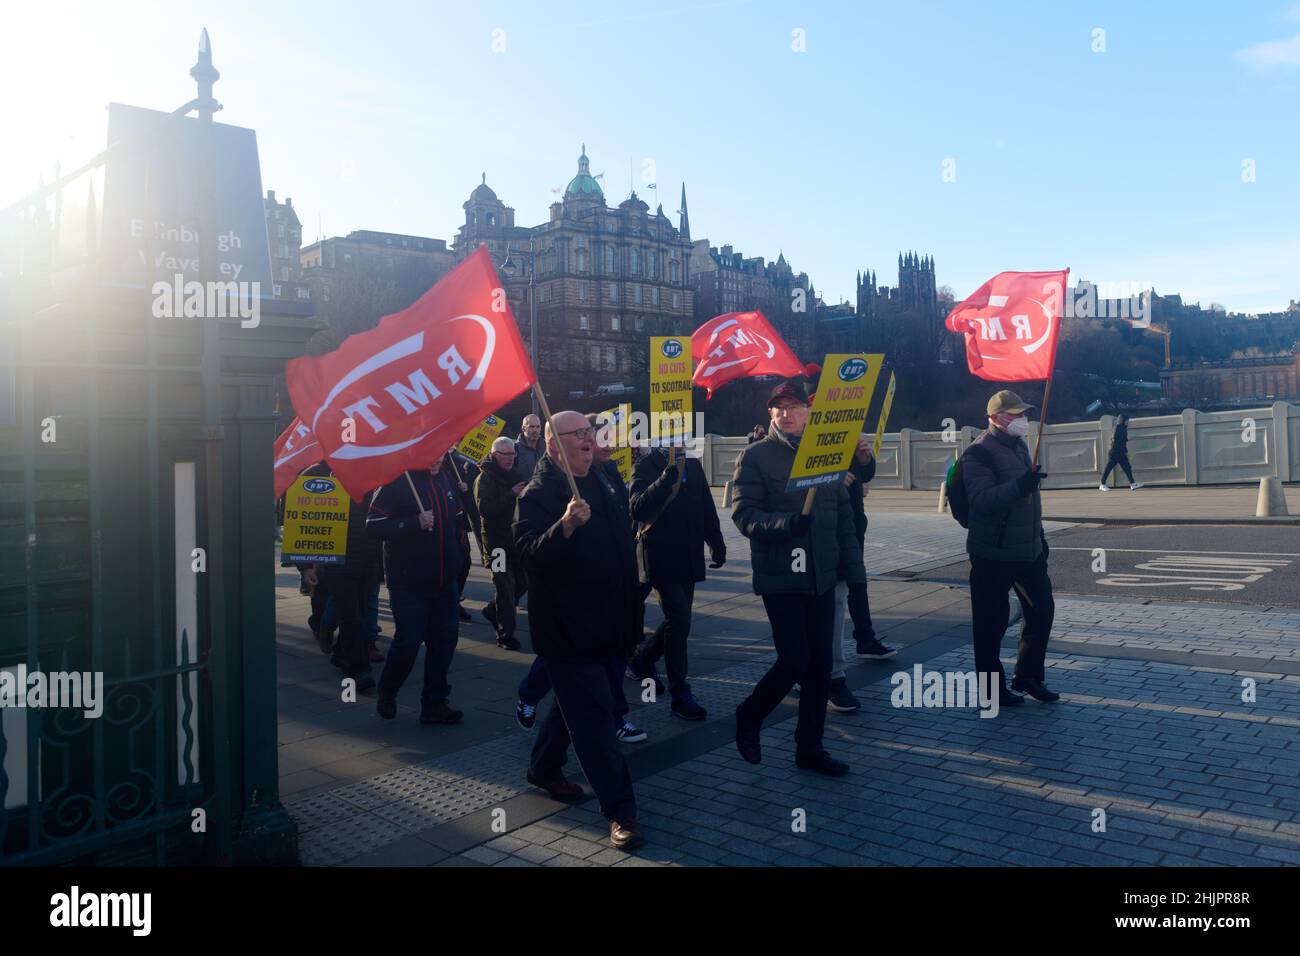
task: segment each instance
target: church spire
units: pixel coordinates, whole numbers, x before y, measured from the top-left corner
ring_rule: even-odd
[[[683,181],[681,191],[681,203],[679,211],[679,232],[682,238],[689,239],[690,235],[687,201],[684,182]]]

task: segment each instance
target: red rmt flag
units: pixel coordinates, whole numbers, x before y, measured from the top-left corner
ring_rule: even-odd
[[[481,246],[407,309],[383,318],[375,329],[349,337],[337,350],[322,357],[292,359],[287,366],[287,381],[294,409],[316,437],[331,468],[355,501],[410,468],[427,467],[486,417],[537,382],[535,374],[486,246]]]
[[[945,324],[950,331],[964,333],[969,371],[986,380],[1001,382],[1045,380],[1051,377],[1059,337],[1063,300],[1067,285],[1069,269],[1045,272],[1003,272],[984,283],[977,291],[956,306],[948,316]]]
[[[300,418],[296,418],[276,439],[273,448],[275,498],[280,498],[299,475],[309,467],[322,459],[323,453],[310,428],[303,424]]]
[[[746,377],[769,375],[788,377],[804,374],[804,366],[760,311],[723,313],[708,321],[693,333],[691,340],[692,355],[699,357],[692,383],[708,390],[707,397],[711,399],[713,391],[732,381]]]

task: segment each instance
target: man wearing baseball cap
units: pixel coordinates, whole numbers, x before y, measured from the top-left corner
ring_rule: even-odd
[[[765,437],[749,445],[737,460],[734,481],[733,523],[751,543],[754,592],[761,597],[772,628],[777,659],[736,712],[736,745],[744,760],[755,765],[761,761],[760,736],[762,722],[798,682],[801,686],[794,761],[799,768],[837,777],[848,772],[848,766],[825,752],[823,740],[831,673],[832,635],[835,629],[835,584],[841,573],[849,586],[866,583],[862,549],[858,543],[847,491],[840,483],[819,488],[811,514],[801,514],[806,493],[786,488],[809,416],[809,401],[800,380],[788,380],[774,388],[767,402],[772,424]]]
[[[1013,392],[1004,389],[991,397],[987,405],[989,427],[962,453],[962,478],[969,504],[967,549],[971,563],[970,582],[974,652],[977,673],[993,673],[1000,691],[1000,707],[1023,704],[1023,698],[1007,690],[999,649],[1009,621],[1009,591],[1014,588],[1024,611],[1012,691],[1021,691],[1046,704],[1060,698],[1045,686],[1045,656],[1054,614],[1054,603],[1047,565],[1049,551],[1042,525],[1042,508],[1039,484],[1048,475],[1034,466],[1024,437],[1029,431],[1028,412],[1035,408]]]

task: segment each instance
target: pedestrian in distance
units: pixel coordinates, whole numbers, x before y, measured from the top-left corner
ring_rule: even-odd
[[[515,442],[517,460],[515,468],[526,481],[531,477],[538,463],[545,454],[547,449],[542,439],[542,428],[540,419],[534,414],[529,414],[522,419],[520,432]]]
[[[1112,433],[1108,461],[1099,486],[1099,491],[1110,491],[1111,487],[1107,483],[1112,471],[1121,468],[1128,479],[1131,491],[1145,486],[1143,482],[1135,482],[1128,454],[1127,444],[1128,436],[1128,419],[1126,414],[1120,412]]]
[[[498,646],[511,651],[520,650],[520,643],[515,637],[517,604],[527,591],[527,579],[514,545],[512,527],[518,498],[527,484],[515,469],[516,454],[514,441],[502,435],[493,442],[489,456],[479,465],[479,474],[474,485],[474,497],[480,517],[481,535],[479,539],[483,565],[491,573],[494,589],[494,601],[483,608],[482,614],[494,628]]]

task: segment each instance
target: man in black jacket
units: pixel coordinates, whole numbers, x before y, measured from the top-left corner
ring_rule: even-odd
[[[564,778],[562,768],[570,742],[609,822],[613,846],[629,850],[644,840],[636,821],[636,804],[629,770],[618,747],[616,705],[610,685],[610,668],[625,659],[635,617],[636,565],[630,525],[607,474],[592,467],[595,430],[579,412],[559,412],[546,426],[547,455],[540,462],[519,501],[513,535],[530,581],[529,622],[534,649],[542,659],[554,694],[554,703],[542,723],[531,757],[527,780],[560,800],[581,799],[582,789]],[[562,465],[561,442],[580,496],[573,497]]]
[[[660,658],[665,658],[673,715],[690,721],[704,720],[708,714],[691,693],[687,679],[688,665],[687,646],[695,585],[705,579],[704,547],[707,542],[711,555],[711,568],[720,568],[726,561],[726,550],[713,497],[700,462],[687,456],[683,449],[654,449],[635,464],[631,489],[631,514],[638,524],[637,552],[640,582],[656,589],[664,618],[652,636],[633,656],[628,669],[638,680],[658,679],[654,667]]]
[[[798,682],[801,686],[798,723],[795,734],[797,766],[830,775],[847,774],[849,766],[831,757],[822,746],[830,679],[836,581],[841,578],[849,586],[866,583],[862,551],[858,544],[846,489],[839,483],[818,489],[811,514],[801,514],[805,493],[786,489],[809,414],[808,399],[798,379],[779,384],[767,400],[773,423],[766,437],[747,447],[737,460],[734,482],[733,522],[751,542],[754,591],[761,596],[772,627],[777,660],[736,712],[736,744],[743,758],[752,764],[761,762],[760,733],[763,720]]]
[[[367,525],[369,531],[384,541],[391,608],[396,629],[379,682],[377,712],[387,720],[396,716],[396,695],[413,668],[421,644],[426,646],[420,722],[424,724],[455,724],[462,719],[464,713],[449,706],[448,672],[458,639],[458,575],[465,558],[463,533],[457,518],[461,506],[455,484],[439,460],[427,470],[406,472],[374,493]]]
[[[970,560],[970,590],[975,663],[978,674],[990,673],[1000,692],[1000,707],[1022,705],[1023,698],[1007,690],[999,649],[1010,619],[1009,590],[1015,587],[1024,612],[1012,691],[1025,691],[1041,702],[1053,702],[1060,697],[1045,686],[1045,656],[1054,616],[1054,601],[1047,563],[1049,550],[1042,525],[1042,506],[1039,485],[1047,474],[1033,465],[1024,437],[1029,431],[1027,412],[1034,408],[1008,389],[996,393],[987,404],[989,427],[961,454],[962,479],[969,502],[967,549]]]
[[[1099,490],[1104,491],[1112,490],[1107,482],[1112,471],[1116,470],[1117,466],[1123,470],[1130,483],[1130,490],[1136,490],[1144,486],[1142,482],[1135,482],[1127,450],[1128,424],[1127,416],[1121,413],[1118,417],[1111,436],[1111,443],[1107,465],[1103,473]]]
[[[526,592],[527,580],[514,543],[512,527],[518,497],[522,494],[526,483],[514,469],[516,457],[514,442],[504,435],[493,442],[489,457],[482,462],[474,486],[474,496],[481,519],[480,549],[484,566],[491,572],[495,594],[494,602],[482,608],[484,616],[496,630],[498,646],[512,651],[521,649],[515,635],[517,604]]]

